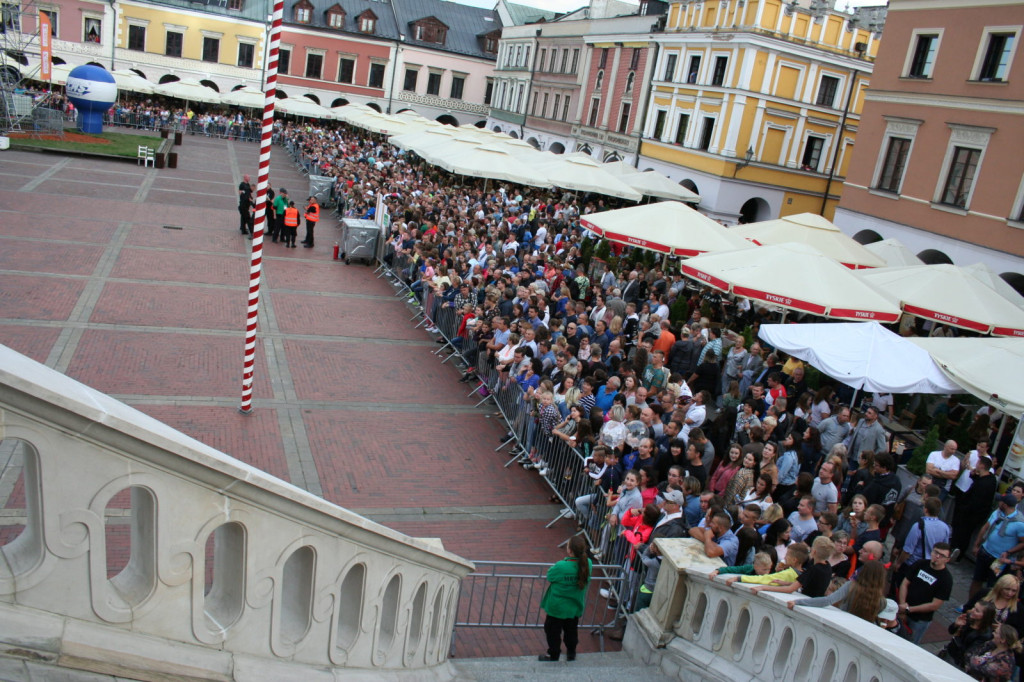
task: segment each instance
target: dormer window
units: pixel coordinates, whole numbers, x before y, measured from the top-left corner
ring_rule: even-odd
[[[377,17],[371,10],[367,10],[358,16],[358,23],[360,32],[368,34],[375,34]]]
[[[344,27],[345,17],[346,16],[344,11],[337,3],[326,11],[327,26],[334,29],[341,29]]]
[[[309,0],[302,0],[295,5],[294,10],[295,23],[300,23],[307,24],[311,22],[313,6]]]
[[[482,49],[485,53],[497,55],[499,49],[500,31],[496,31],[485,35],[482,40]]]
[[[415,23],[413,36],[416,41],[445,45],[448,26],[432,16]]]

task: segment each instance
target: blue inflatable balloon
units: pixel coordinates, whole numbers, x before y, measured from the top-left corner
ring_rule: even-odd
[[[91,65],[77,66],[70,72],[65,85],[66,94],[78,111],[78,127],[83,133],[102,134],[103,115],[117,99],[117,86],[114,77],[102,67]]]

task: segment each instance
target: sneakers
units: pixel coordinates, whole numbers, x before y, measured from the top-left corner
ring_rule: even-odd
[[[950,558],[950,563],[954,563],[958,561],[961,555],[961,551],[958,547],[952,551]]]

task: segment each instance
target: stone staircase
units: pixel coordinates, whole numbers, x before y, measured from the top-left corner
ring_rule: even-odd
[[[625,652],[580,654],[576,661],[568,662],[563,659],[556,663],[538,662],[536,656],[450,660],[450,665],[456,675],[455,680],[459,682],[514,682],[520,680],[526,681],[579,682],[608,682],[612,680],[642,680],[646,682],[668,682],[675,679],[666,675],[656,667],[643,664]]]

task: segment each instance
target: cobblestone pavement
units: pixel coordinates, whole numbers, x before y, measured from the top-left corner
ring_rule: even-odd
[[[492,449],[504,430],[468,399],[454,367],[440,364],[430,353],[436,346],[427,334],[409,323],[409,310],[392,296],[392,288],[363,265],[347,266],[330,258],[340,230],[328,213],[318,227],[314,250],[266,243],[253,415],[239,414],[250,241],[239,233],[235,190],[244,173],[256,176],[257,146],[186,135],[176,170],[157,170],[122,162],[7,150],[0,158],[0,343],[117,398],[226,453],[400,531],[417,536],[441,538],[449,550],[479,560],[554,561],[565,555],[557,546],[573,530],[565,520],[545,529],[558,512],[540,478],[517,467],[503,469],[506,458]],[[472,655],[519,655],[537,651],[543,638],[539,631],[505,633],[492,642],[477,631],[458,635]],[[15,535],[24,512],[17,467],[9,466],[0,475],[0,542]],[[297,203],[306,199],[308,184],[281,148],[274,148],[271,177],[274,188],[287,187]],[[925,641],[937,649],[954,612],[946,606]],[[970,565],[958,565],[957,603],[961,603]],[[580,643],[595,651],[596,639]]]
[[[15,151],[0,155],[0,343],[121,400],[222,451],[346,507],[414,536],[441,538],[449,550],[479,560],[556,561],[565,555],[557,546],[573,529],[566,521],[544,528],[559,512],[540,478],[517,467],[503,469],[507,456],[492,451],[504,429],[473,406],[455,369],[430,355],[437,346],[426,333],[409,322],[410,311],[369,267],[332,261],[332,249],[341,232],[326,210],[312,250],[265,243],[253,415],[239,414],[250,244],[238,231],[237,186],[243,174],[257,175],[257,145],[186,136],[179,152],[179,169],[156,170],[124,162]],[[23,498],[17,465],[0,470],[0,543],[17,535],[23,517]],[[479,631],[458,637],[475,654],[521,655],[538,652],[544,636],[535,630],[487,641]],[[274,147],[271,174],[274,188],[287,187],[296,203],[306,200],[309,186],[280,147]]]

